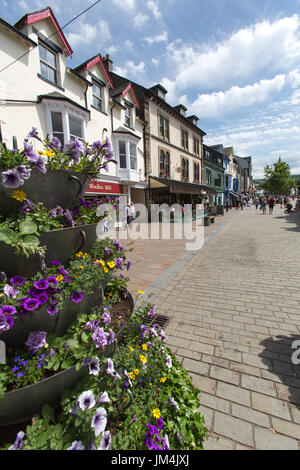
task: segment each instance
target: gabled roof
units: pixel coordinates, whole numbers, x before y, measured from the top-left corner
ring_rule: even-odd
[[[42,10],[26,14],[15,24],[16,29],[21,29],[24,24],[32,24],[47,18],[49,18],[61,39],[67,51],[69,56],[72,57],[73,52],[68,42],[59,25],[51,8],[47,6],[47,8]]]
[[[104,65],[100,54],[97,55],[87,60],[75,68],[74,70],[78,72],[80,70],[84,68],[87,70],[89,70],[99,63],[100,67],[102,68],[111,88],[113,89],[114,87],[112,81],[109,76],[109,74],[105,66]]]
[[[27,42],[31,45],[33,46],[37,46],[37,43],[32,40],[27,36],[20,31],[16,27],[11,25],[1,18],[0,19],[0,24],[6,28],[7,29],[11,31]]]
[[[129,91],[131,91],[133,95],[135,101],[138,108],[139,110],[140,108],[139,102],[138,100],[133,89],[131,82],[129,82],[122,85],[120,86],[113,91],[111,92],[111,96],[118,96],[122,95],[123,99]]]

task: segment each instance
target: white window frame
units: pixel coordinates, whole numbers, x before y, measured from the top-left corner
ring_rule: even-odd
[[[51,112],[60,112],[62,115],[63,130],[64,140],[64,144],[68,144],[71,140],[70,136],[69,115],[73,116],[81,121],[82,129],[82,136],[81,140],[86,142],[86,126],[88,118],[88,115],[77,108],[68,103],[55,102],[54,100],[43,100],[45,108],[47,133],[52,137],[53,135],[52,121]]]
[[[115,146],[118,158],[118,170],[124,171],[128,171],[133,172],[138,174],[139,172],[138,161],[138,140],[131,137],[127,137],[129,136],[125,134],[119,136],[115,138],[116,145]],[[126,158],[126,168],[121,168],[120,165],[120,153],[119,142],[125,142]],[[131,169],[131,159],[132,155],[130,153],[130,144],[132,144],[136,146],[136,169]]]
[[[46,80],[55,85],[60,85],[59,62],[58,57],[58,53],[53,50],[43,42],[39,40],[38,47],[42,47],[55,56],[55,67],[41,58],[40,51],[39,49],[40,76]],[[56,79],[55,81],[50,80],[49,78],[44,76],[42,73],[41,63],[42,63],[47,67],[55,71]]]
[[[93,84],[93,88],[94,86],[100,89],[100,98],[98,95],[94,94],[94,89],[92,91],[93,103],[93,107],[99,111],[101,112],[105,112],[105,107],[104,90],[104,86],[99,85],[99,84],[94,81],[92,81]],[[101,102],[101,109],[98,108],[94,103],[94,97]]]

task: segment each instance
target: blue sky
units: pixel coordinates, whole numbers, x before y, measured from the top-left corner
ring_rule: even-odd
[[[279,155],[290,164],[293,173],[300,173],[300,0],[153,0],[102,0],[99,4],[66,28],[65,33],[74,51],[70,66],[74,67],[99,52],[103,55],[109,53],[114,63],[114,71],[148,87],[160,82],[168,91],[166,99],[171,105],[184,104],[188,109],[188,115],[195,114],[199,117],[199,127],[206,132],[205,143],[209,145],[221,143],[225,146],[233,146],[237,156],[253,156],[253,172],[255,177],[263,177],[263,167],[278,160]],[[0,0],[0,16],[13,25],[24,13],[51,6],[61,26],[89,5],[93,4],[95,0],[44,0]]]

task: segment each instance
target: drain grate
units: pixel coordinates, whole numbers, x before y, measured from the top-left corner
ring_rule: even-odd
[[[164,316],[162,315],[156,314],[153,319],[151,319],[149,318],[144,321],[145,325],[150,328],[151,327],[155,324],[157,324],[162,328],[166,327],[169,321],[169,317]]]

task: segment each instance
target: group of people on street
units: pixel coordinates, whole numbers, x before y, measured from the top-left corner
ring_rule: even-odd
[[[125,208],[125,221],[124,230],[128,229],[127,228],[131,229],[132,228],[132,224],[134,220],[136,217],[136,212],[135,207],[133,202],[131,200],[130,204],[129,202]]]
[[[225,202],[225,206],[227,213],[229,208],[235,207],[235,210],[242,210],[246,207],[251,210],[252,203],[255,207],[257,211],[258,207],[262,212],[262,214],[266,214],[268,209],[270,214],[272,214],[275,205],[280,203],[280,209],[284,208],[286,212],[292,212],[300,207],[300,202],[298,198],[294,209],[294,197],[286,196],[279,196],[269,195],[268,197],[264,196],[258,196],[236,199],[232,201],[226,200]]]

